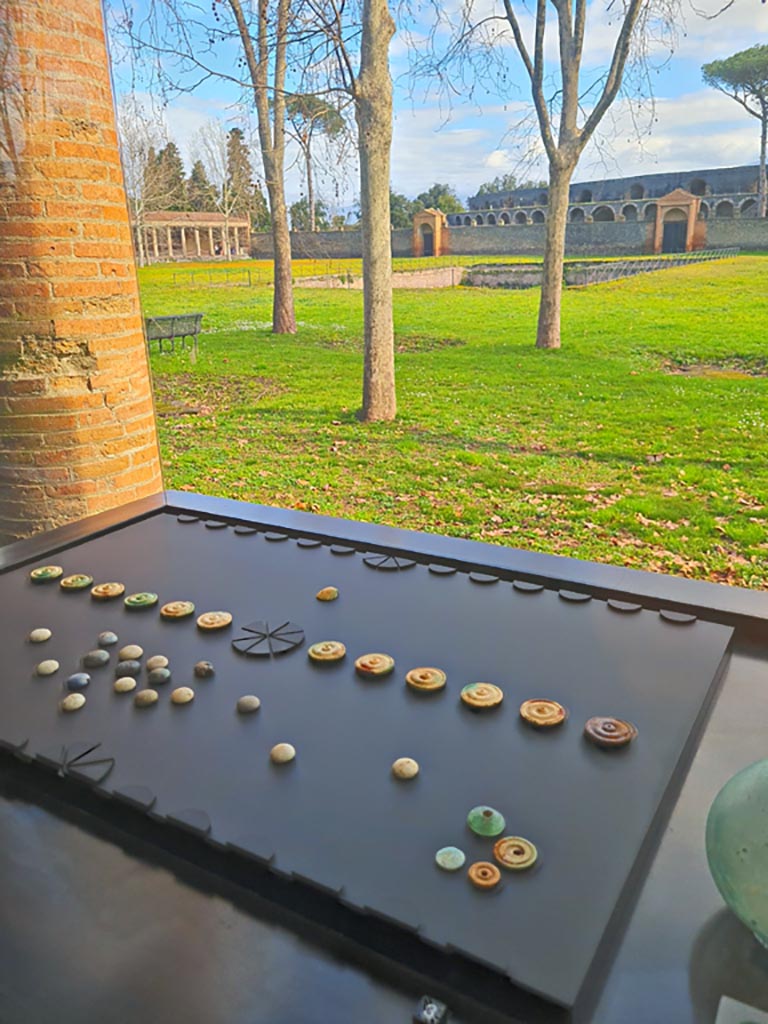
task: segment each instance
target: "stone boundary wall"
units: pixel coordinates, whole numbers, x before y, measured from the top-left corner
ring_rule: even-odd
[[[428,289],[454,287],[463,283],[466,268],[455,266],[449,267],[427,268],[421,270],[395,272],[392,276],[392,285],[394,289]],[[296,278],[294,282],[295,287],[337,289],[361,290],[363,286],[363,277],[350,275],[327,275],[319,277]]]
[[[362,233],[358,230],[343,231],[297,232],[291,232],[291,244],[293,259],[362,259]],[[404,257],[412,257],[412,229],[396,229],[391,232],[393,256]],[[251,237],[250,256],[259,259],[273,259],[272,237],[270,233],[254,233]]]
[[[754,251],[768,251],[768,219],[760,220],[739,220],[720,219],[707,221],[706,248],[713,248],[737,246],[743,250]]]

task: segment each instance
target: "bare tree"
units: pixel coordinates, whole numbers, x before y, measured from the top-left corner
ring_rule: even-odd
[[[146,214],[152,211],[167,209],[170,201],[173,188],[163,166],[156,158],[156,153],[167,140],[165,125],[160,118],[129,93],[123,97],[117,107],[117,122],[121,159],[130,214],[133,220],[137,256],[140,267],[149,262],[146,247]]]
[[[235,0],[214,0],[211,14],[194,0],[148,0],[137,23],[132,9],[125,8],[117,26],[129,39],[140,66],[167,93],[192,90],[214,78],[240,87],[256,109],[260,150],[270,208],[274,258],[273,333],[296,333],[288,218],[284,179],[285,145],[285,107],[287,59],[292,13],[290,0],[253,0],[252,4]],[[230,57],[233,46],[239,55],[234,63]]]
[[[311,76],[318,79],[323,68],[329,78],[329,89],[345,92],[353,101],[357,129],[360,172],[360,201],[363,248],[364,355],[362,419],[366,421],[390,421],[396,417],[390,216],[390,174],[392,131],[392,83],[389,68],[389,45],[396,29],[387,0],[362,0],[360,7],[335,0],[305,0],[309,49],[307,64]]]
[[[600,26],[602,32],[613,31],[610,56],[606,66],[593,75],[590,61],[583,67],[585,42],[591,33],[587,23],[597,16],[601,7],[586,0],[536,0],[529,5],[520,0],[462,0],[458,19],[453,21],[435,1],[436,20],[443,30],[448,25],[451,38],[448,48],[435,60],[417,62],[419,68],[439,75],[448,88],[456,90],[456,68],[460,80],[470,66],[482,76],[491,77],[504,90],[509,69],[507,53],[516,52],[528,79],[538,132],[550,168],[543,276],[536,342],[537,348],[560,348],[561,301],[566,225],[570,183],[580,156],[626,82],[630,81],[637,97],[650,94],[649,60],[655,50],[670,52],[683,17],[685,0],[608,0],[608,24]],[[550,25],[557,34],[557,60],[549,62],[546,58],[545,36]]]

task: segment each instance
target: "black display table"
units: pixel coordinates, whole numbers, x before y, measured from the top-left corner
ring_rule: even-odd
[[[730,773],[764,755],[767,598],[761,594],[298,513],[172,493],[4,549],[1,584],[5,660],[0,867],[0,1020],[94,1019],[101,1010],[116,1020],[257,1021],[408,1021],[425,991],[448,1002],[452,1020],[589,1020],[611,1022],[712,1020],[721,994],[768,1006],[768,957],[723,907],[706,870],[702,828],[710,801]],[[70,716],[57,712],[62,682],[105,628],[171,659],[173,678],[157,707],[142,712],[111,691],[115,665],[93,670],[86,708]],[[487,895],[434,868],[434,849],[451,841],[475,859],[493,859],[462,822],[476,802],[500,807],[512,833],[528,835],[540,848],[540,864]],[[29,569],[50,562],[168,600],[192,599],[198,612],[223,608],[234,615],[233,627],[215,635],[141,611],[28,582]],[[289,620],[306,634],[303,647],[263,657],[237,650],[243,626]],[[580,733],[590,714],[615,714],[639,725],[639,739],[625,751],[602,753],[586,744]],[[571,711],[566,725],[546,736],[531,730],[516,717],[520,699],[559,698]],[[457,701],[462,684],[483,678],[506,691],[501,710],[475,715]],[[405,670],[438,663],[450,677],[445,693],[421,698],[402,686]],[[352,669],[354,657],[376,649],[393,654],[397,669],[385,682],[362,681]],[[305,657],[309,643],[341,639],[349,650],[344,662],[319,668]],[[415,756],[423,768],[415,783],[396,783],[387,772],[393,758]],[[296,743],[298,759],[285,769],[268,764],[269,746],[280,739]],[[244,722],[232,709],[242,692],[262,696],[259,714]],[[166,691],[187,683],[197,690],[193,705],[173,708]],[[218,667],[213,680],[194,680],[191,665],[204,656]],[[63,667],[53,678],[34,677],[34,663],[55,656]],[[332,583],[342,591],[338,603],[315,602],[315,590]],[[23,639],[37,625],[54,629],[52,640],[35,646]]]

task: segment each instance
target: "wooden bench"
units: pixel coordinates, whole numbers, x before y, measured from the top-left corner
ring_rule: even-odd
[[[164,350],[164,341],[170,341],[170,352],[175,352],[175,344],[178,339],[181,343],[182,350],[189,349],[196,355],[201,322],[204,314],[200,313],[149,317],[145,317],[145,332],[148,345],[153,341],[157,341],[160,353]],[[187,342],[188,337],[192,342]]]

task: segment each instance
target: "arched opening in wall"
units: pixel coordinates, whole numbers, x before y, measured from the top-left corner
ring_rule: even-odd
[[[540,224],[545,222],[545,215],[543,211],[539,210],[534,210],[531,216],[531,222],[534,223]]]
[[[674,253],[685,252],[687,247],[688,219],[688,214],[685,210],[678,208],[673,208],[664,213],[663,228],[662,253]]]
[[[538,202],[542,205],[548,205],[548,192],[541,192],[538,197]]]
[[[643,185],[638,183],[631,186],[629,192],[629,198],[635,200],[639,200],[644,198],[646,193]]]
[[[709,205],[705,202],[701,202],[699,210],[699,219],[703,220],[707,220],[709,216]]]
[[[471,217],[469,216],[465,216],[463,222],[465,227],[466,226],[471,226],[473,222]]]
[[[481,215],[477,215],[475,219],[475,223],[477,226],[481,226],[484,224],[484,220],[482,216]]]
[[[578,207],[574,207],[576,208],[571,209],[569,218],[571,223],[584,223],[585,219],[585,214],[584,210]]]
[[[500,219],[500,223],[506,225],[510,225],[511,221],[510,215],[506,212],[501,214]]]
[[[700,178],[695,178],[690,181],[689,190],[694,196],[703,196],[706,194],[707,188],[706,182]]]
[[[742,201],[740,208],[740,214],[742,218],[755,218],[757,215],[757,203],[755,199],[751,198]]]
[[[644,213],[644,222],[650,222],[656,220],[657,210],[657,204],[653,203],[650,203],[645,206]]]
[[[434,255],[434,234],[431,225],[425,223],[420,225],[420,231],[422,243],[422,255],[426,257]]]
[[[582,203],[587,203],[592,202],[593,198],[593,194],[592,190],[588,189],[582,189],[579,193],[576,201]]]
[[[523,225],[528,223],[528,219],[526,214],[522,211],[518,211],[515,215],[514,220],[515,224]]]
[[[638,210],[636,206],[632,204],[626,204],[621,211],[625,221],[632,222],[636,222],[638,219]]]
[[[487,220],[487,224],[490,225],[496,225],[497,221],[496,220],[496,216],[492,213],[488,215]]]
[[[610,222],[615,220],[614,210],[607,206],[600,206],[595,209],[593,213],[593,221],[598,222]]]
[[[720,201],[715,208],[715,216],[718,218],[733,218],[734,214],[734,206],[732,202],[728,200]]]

